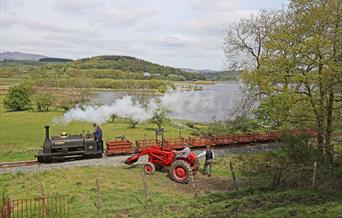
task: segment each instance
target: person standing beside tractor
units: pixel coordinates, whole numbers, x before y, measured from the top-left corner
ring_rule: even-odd
[[[197,156],[199,158],[203,156],[205,156],[205,161],[203,169],[203,174],[205,175],[209,175],[207,176],[211,177],[211,170],[214,157],[214,152],[212,151],[210,146],[206,146],[206,150],[202,152],[202,153]]]
[[[98,125],[94,123],[93,125],[94,127],[95,138],[97,145],[97,149],[103,151],[103,142],[102,137],[103,133],[102,135],[102,130],[99,125]]]

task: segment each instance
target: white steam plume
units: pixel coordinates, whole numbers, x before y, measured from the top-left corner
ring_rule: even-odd
[[[122,98],[115,100],[115,102],[110,105],[104,105],[98,106],[90,105],[81,107],[77,106],[66,112],[63,117],[54,119],[54,122],[61,123],[68,123],[72,121],[80,121],[91,122],[101,124],[109,120],[112,115],[116,115],[123,118],[131,118],[140,122],[149,119],[153,116],[153,111],[157,108],[157,104],[153,101],[152,101],[145,107],[138,102],[134,102],[131,96],[126,96]]]

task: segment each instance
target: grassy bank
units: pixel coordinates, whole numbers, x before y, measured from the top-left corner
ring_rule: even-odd
[[[239,190],[233,189],[232,180],[227,163],[232,160],[236,166],[242,165],[241,159],[244,155],[239,155],[228,158],[219,158],[214,165],[213,177],[209,178],[199,174],[195,176],[196,187],[195,192],[191,184],[185,185],[179,184],[170,180],[165,172],[158,172],[146,177],[148,188],[152,201],[151,205],[146,204],[143,181],[141,171],[142,166],[128,167],[84,167],[55,170],[47,172],[25,174],[21,173],[0,175],[0,185],[5,191],[7,196],[14,199],[38,197],[41,193],[41,187],[44,187],[45,195],[68,195],[70,202],[70,217],[339,217],[342,211],[342,190],[311,190],[307,188],[284,189],[286,188],[274,189],[268,187],[272,180],[272,175],[255,175],[253,182],[253,189],[249,186],[247,181],[239,172],[239,167],[236,168],[239,185]],[[102,208],[99,212],[96,207],[96,191],[95,180],[96,176],[99,180],[100,188],[100,196],[102,203]],[[256,159],[265,159],[265,154],[249,154]],[[198,193],[196,198],[193,194]]]

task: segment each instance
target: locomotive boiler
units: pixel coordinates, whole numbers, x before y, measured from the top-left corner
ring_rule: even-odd
[[[39,150],[36,156],[39,163],[45,162],[49,162],[59,160],[86,158],[102,158],[103,148],[97,144],[95,139],[94,134],[84,134],[84,133],[77,135],[70,135],[66,133],[62,133],[58,136],[50,136],[49,131],[49,126],[45,126],[45,138],[42,149]]]

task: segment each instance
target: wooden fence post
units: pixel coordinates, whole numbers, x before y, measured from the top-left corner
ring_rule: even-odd
[[[313,190],[316,186],[316,180],[317,166],[317,162],[314,162],[313,170],[312,185]]]
[[[43,214],[42,212],[43,217],[46,216],[44,217],[48,217],[48,208],[46,204],[45,193],[43,184],[41,184],[41,199],[43,203]]]
[[[9,199],[8,198],[7,205],[7,214],[8,218],[12,217],[11,216],[12,211],[11,208],[11,203]]]
[[[146,203],[152,204],[152,200],[149,193],[148,186],[146,180],[146,175],[144,171],[145,170],[142,170],[142,174],[144,187],[144,190]]]
[[[101,209],[101,205],[100,192],[99,181],[97,176],[96,179],[96,190],[97,196],[96,194],[97,200],[96,206],[99,211]]]
[[[191,178],[191,182],[190,180],[191,183],[194,195],[194,197],[197,197],[198,196],[196,188],[195,180],[193,176]]]
[[[236,177],[232,162],[229,162],[230,168],[233,178],[235,188],[238,189],[237,180],[236,182]]]
[[[273,188],[277,187],[280,183],[280,181],[282,174],[282,166],[278,164],[275,174],[273,178],[272,186]]]

